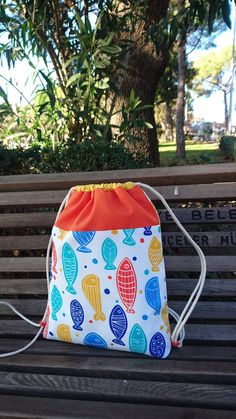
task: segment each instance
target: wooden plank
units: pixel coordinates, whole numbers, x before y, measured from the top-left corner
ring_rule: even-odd
[[[47,291],[46,280],[45,278],[40,278],[36,279],[34,278],[30,279],[0,279],[0,294],[9,295],[13,295],[17,294],[22,295],[46,295]],[[207,279],[202,292],[202,297],[208,297],[210,296],[215,297],[219,296],[224,297],[230,297],[234,296],[236,288],[236,279],[221,279]],[[190,295],[196,285],[197,281],[196,279],[191,279],[187,278],[183,279],[179,278],[167,279],[168,295],[173,296],[180,296],[185,297]]]
[[[23,235],[25,236],[2,236],[0,243],[0,250],[8,250],[45,249],[47,248],[50,236],[48,235],[35,235],[29,236]],[[203,248],[212,247],[234,247],[236,244],[236,231],[216,232],[207,231],[205,232],[189,232],[194,241]],[[162,236],[163,244],[164,248],[174,248],[193,247],[190,243],[182,233],[178,232],[162,232]]]
[[[231,324],[201,324],[201,328],[198,324],[186,324],[186,340],[188,343],[195,344],[200,342],[202,344],[214,341],[215,343],[219,342],[227,344],[236,344],[236,326]],[[26,323],[22,320],[17,320],[4,320],[1,325],[0,333],[0,337],[29,337],[29,338],[35,335],[37,330],[36,327],[30,325]]]
[[[56,374],[74,376],[94,376],[106,378],[118,378],[137,380],[184,382],[198,383],[231,384],[236,384],[236,364],[228,362],[218,362],[198,361],[197,363],[194,361],[173,360],[167,359],[163,362],[159,362],[151,357],[147,358],[137,366],[137,359],[119,359],[119,362],[114,362],[114,358],[107,358],[99,359],[99,363],[97,357],[73,357],[43,355],[28,355],[24,354],[10,358],[0,359],[0,367],[2,371],[16,371],[25,373]]]
[[[168,271],[179,272],[183,271],[196,272],[200,271],[200,262],[198,256],[166,256],[165,259],[166,270]],[[236,272],[236,256],[206,256],[207,268],[207,272]]]
[[[231,224],[236,222],[236,207],[232,207],[226,206],[228,207],[200,208],[174,208],[173,210],[175,214],[181,223],[192,224],[200,224],[204,223],[211,224],[215,224],[229,223]],[[159,209],[158,212],[161,222],[167,224],[174,223],[168,211],[166,210]]]
[[[0,261],[0,272],[45,272],[46,268],[46,259],[43,257],[15,257],[11,258],[1,258]]]
[[[215,208],[177,208],[173,209],[176,216],[177,216],[181,223],[190,224],[201,224],[205,223],[216,224],[228,223],[232,224],[236,222],[236,207],[219,207]],[[41,212],[37,213],[27,213],[5,214],[0,214],[0,227],[9,228],[41,227],[52,227],[56,217],[56,212]],[[169,224],[174,222],[167,211],[159,209],[158,211],[160,218],[162,224]]]
[[[157,404],[167,404],[180,406],[182,405],[187,406],[230,409],[236,408],[236,388],[232,385],[209,384],[165,382],[151,381],[112,379],[92,377],[79,377],[58,375],[40,374],[17,372],[6,372],[2,371],[0,374],[0,390],[6,394],[36,396],[68,398],[77,399],[83,398],[94,400],[120,402],[131,402]]]
[[[40,339],[24,353],[42,355],[40,354],[72,356],[78,357],[83,356],[107,357],[116,358],[128,358],[149,359],[145,356],[129,352],[106,350],[101,349],[84,345],[76,345],[63,342],[49,340],[45,340],[40,337]],[[192,345],[185,341],[184,342],[184,346],[180,349],[172,348],[169,358],[173,360],[212,361],[219,361],[236,362],[236,354],[234,346],[227,346],[227,342],[220,342],[219,345],[214,340],[204,345],[202,341],[200,345]],[[0,337],[0,353],[12,351],[25,346],[30,340],[26,338],[18,337],[14,335],[8,338]]]
[[[57,191],[48,191],[26,192],[4,192],[0,194],[0,207],[18,207],[16,208],[23,207],[51,207],[59,205],[63,200],[66,195],[67,191],[63,190]]]
[[[236,194],[236,183],[224,183],[220,184],[214,184],[206,185],[208,184],[188,185],[180,185],[178,188],[178,194],[176,194],[176,186],[165,186],[155,187],[154,189],[158,190],[164,197],[166,199],[171,202],[196,201],[200,202],[200,201],[223,200],[235,200]],[[150,192],[150,198],[156,201],[155,195]]]
[[[178,193],[177,195],[175,186],[161,186],[156,188],[165,198],[171,202],[188,201],[198,201],[225,200],[235,199],[236,183],[229,183],[225,184],[201,184],[193,186],[194,185],[181,185],[178,189]],[[60,204],[68,192],[65,190],[55,190],[53,191],[21,192],[2,192],[0,195],[0,207],[5,208],[12,207],[54,207]],[[148,195],[152,199],[156,200],[156,196],[151,193]]]
[[[213,279],[207,278],[201,295],[204,297],[219,297],[217,296],[226,297],[231,297],[235,295],[236,285],[236,279]],[[173,296],[189,296],[193,290],[196,285],[197,281],[196,279],[190,279],[168,278],[167,283],[168,295]]]
[[[99,183],[122,182],[129,180],[142,182],[152,185],[168,185],[172,184],[177,185],[188,183],[189,184],[209,183],[220,182],[231,182],[236,181],[236,167],[235,163],[229,163],[225,164],[197,165],[185,166],[139,169],[119,170],[87,172],[62,173],[46,174],[17,175],[5,176],[0,176],[0,191],[21,191],[32,190],[59,189],[68,189],[73,186],[79,184]]]
[[[52,227],[56,217],[57,213],[53,212],[41,212],[37,213],[27,213],[5,214],[0,214],[0,228],[18,228],[35,227],[44,228],[48,227],[48,228]]]
[[[226,410],[206,409],[198,408],[155,405],[107,402],[99,401],[72,400],[43,397],[45,398],[8,395],[0,396],[0,415],[2,419],[16,418],[33,419],[50,419],[61,418],[63,413],[63,418],[78,419],[111,419],[111,413],[113,419],[131,419],[135,417],[137,419],[152,419],[156,417],[163,419],[168,419],[172,418],[179,419],[189,418],[194,419],[207,419],[211,418],[218,419],[232,419],[232,411]]]
[[[45,272],[45,257],[14,257],[12,258],[0,258],[0,272]],[[165,261],[166,271],[177,272],[196,272],[200,271],[200,262],[198,256],[166,256]],[[207,266],[207,272],[236,272],[236,256],[206,256]]]
[[[197,305],[191,315],[191,320],[196,319],[210,319],[214,320],[218,319],[225,320],[235,320],[236,316],[236,301],[229,301],[225,302],[219,301],[199,301]],[[42,316],[46,307],[46,299],[3,299],[12,304],[21,312],[28,316]],[[169,306],[180,314],[187,302],[187,296],[185,301],[169,301]],[[14,315],[10,309],[5,306],[0,305],[0,315],[5,316]]]
[[[45,295],[47,291],[46,279],[44,278],[35,279],[35,278],[30,279],[26,278],[28,279],[0,279],[0,294],[9,295],[15,294],[24,295]]]
[[[203,248],[214,247],[234,247],[236,244],[236,231],[228,231],[214,232],[210,231],[200,232],[190,232],[189,230],[189,234],[198,245]],[[169,248],[175,248],[192,247],[192,245],[187,239],[181,232],[162,232],[162,242],[164,247]]]
[[[37,234],[39,235],[29,236],[2,236],[0,242],[0,250],[26,250],[42,249],[46,249],[48,245],[50,237],[49,235],[41,235]]]

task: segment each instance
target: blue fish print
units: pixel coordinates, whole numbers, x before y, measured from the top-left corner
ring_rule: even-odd
[[[161,306],[160,290],[159,288],[158,277],[152,277],[147,283],[145,287],[145,297],[148,304],[155,310],[154,315],[158,315],[160,314]]]
[[[68,243],[63,244],[62,253],[62,260],[64,275],[66,280],[68,284],[66,290],[72,294],[76,294],[76,291],[73,285],[77,277],[78,273],[78,262],[75,253],[72,248]]]
[[[147,226],[149,227],[144,227],[144,232],[142,233],[146,236],[148,236],[152,235],[151,226]]]
[[[61,309],[63,302],[61,295],[55,284],[52,289],[51,296],[52,317],[52,319],[56,321],[58,320],[56,315],[59,310]]]
[[[53,277],[52,268],[52,262],[50,259],[49,266],[49,281],[50,283]]]
[[[122,346],[125,346],[121,339],[125,335],[127,328],[127,319],[126,315],[124,311],[120,305],[116,305],[112,310],[110,315],[109,322],[112,333],[115,335],[116,339],[114,339],[111,341]]]
[[[151,339],[149,347],[149,352],[150,350],[151,355],[157,358],[162,358],[165,352],[166,347],[166,343],[164,338],[162,334],[158,332],[151,338]]]
[[[133,232],[134,234],[135,229],[125,229],[123,230],[124,232],[126,237],[125,238],[123,241],[123,243],[130,246],[134,246],[136,243],[132,236]]]
[[[132,329],[130,333],[129,340],[129,347],[131,352],[144,353],[146,352],[147,348],[147,340],[145,334],[143,330],[139,324],[135,324]]]
[[[82,331],[81,324],[83,323],[84,319],[84,311],[80,303],[75,298],[70,304],[70,309],[71,317],[74,323],[73,327],[75,330],[79,330]]]
[[[87,247],[86,247],[93,239],[95,235],[95,232],[93,231],[86,231],[82,232],[73,232],[73,235],[75,239],[79,244],[80,246],[76,249],[79,251],[83,253],[91,253],[91,249],[90,249]]]
[[[113,264],[117,256],[117,247],[114,241],[109,238],[108,238],[106,239],[105,239],[102,245],[102,254],[103,258],[106,263],[106,265],[104,268],[104,269],[109,270],[113,270],[117,268]]]
[[[101,336],[94,332],[90,332],[92,333],[87,334],[84,339],[83,343],[86,345],[93,346],[101,348],[108,349],[107,343],[106,342]]]

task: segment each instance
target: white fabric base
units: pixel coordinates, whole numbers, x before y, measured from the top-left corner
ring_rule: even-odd
[[[47,324],[44,330],[44,335],[47,339],[62,340],[79,344],[87,344],[111,349],[137,352],[161,358],[167,357],[171,349],[170,330],[167,312],[167,293],[166,288],[164,260],[162,256],[162,249],[152,249],[154,236],[161,244],[161,235],[160,226],[152,226],[148,231],[145,227],[132,230],[120,230],[98,231],[94,235],[90,232],[77,236],[78,242],[72,232],[65,232],[54,226],[52,231],[53,247],[50,275],[50,287]],[[157,253],[160,259],[158,263]]]

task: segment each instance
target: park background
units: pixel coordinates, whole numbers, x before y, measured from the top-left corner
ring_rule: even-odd
[[[230,1],[127,1],[11,1],[3,0],[0,6],[0,54],[1,58],[0,77],[0,174],[79,171],[211,163],[234,161],[236,153],[234,134],[236,126],[234,91],[234,60],[235,4]]]

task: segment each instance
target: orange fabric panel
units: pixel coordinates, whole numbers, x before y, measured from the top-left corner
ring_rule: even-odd
[[[96,189],[90,192],[78,191],[74,190],[65,209],[61,213],[55,225],[63,230],[78,231],[96,231],[116,229],[125,229],[156,225],[160,224],[159,217],[152,203],[148,200],[143,191],[138,185],[130,189],[118,187],[113,190]]]

